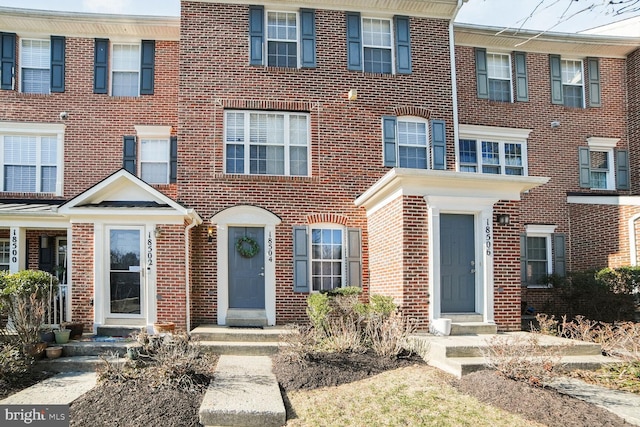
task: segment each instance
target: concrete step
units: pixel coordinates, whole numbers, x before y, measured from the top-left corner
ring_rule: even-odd
[[[83,356],[63,357],[65,356],[55,359],[43,359],[38,361],[38,365],[41,369],[56,372],[96,372],[97,368],[105,362],[100,356]],[[111,363],[120,365],[124,364],[126,359],[122,357],[105,356],[105,359]]]
[[[0,405],[68,405],[79,397],[93,388],[96,384],[97,378],[95,373],[87,372],[66,372],[54,376],[36,384],[10,396],[5,399],[0,401]]]
[[[265,356],[230,356],[224,355],[219,358],[213,379],[202,401],[199,412],[199,422],[205,426],[253,426],[278,427],[286,424],[286,412],[277,381],[272,371],[272,363],[270,358]]]
[[[279,327],[248,328],[232,327],[213,325],[200,325],[191,331],[191,336],[197,338],[201,341],[205,341],[254,342],[278,342],[283,334],[288,334],[293,333],[291,329]]]
[[[94,341],[71,341],[68,343],[59,345],[63,347],[62,356],[95,356],[116,354],[122,356],[126,355],[126,345],[133,341],[116,341],[112,342]]]
[[[139,333],[142,327],[128,326],[123,326],[116,325],[112,326],[99,326],[96,331],[96,335],[100,336],[111,337],[121,337],[125,338],[129,337],[134,333]]]
[[[451,327],[450,335],[480,335],[497,334],[497,325],[493,324],[473,322],[452,322]]]
[[[278,342],[270,342],[222,341],[200,341],[201,348],[204,352],[208,352],[223,355],[252,356],[268,356],[276,354],[278,352],[279,344]]]
[[[233,327],[235,326],[240,327],[263,327],[268,325],[266,314],[266,310],[244,309],[228,309],[226,317],[226,325]]]
[[[450,319],[454,323],[465,323],[474,322],[479,323],[483,322],[483,315],[476,313],[444,313],[439,317]]]

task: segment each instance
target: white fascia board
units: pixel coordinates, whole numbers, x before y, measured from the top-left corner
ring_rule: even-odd
[[[485,126],[479,125],[459,124],[459,134],[461,139],[468,138],[491,138],[492,140],[522,142],[527,140],[533,129],[525,129],[501,127]]]
[[[604,195],[601,196],[596,195],[592,196],[567,196],[567,203],[572,204],[601,205],[628,206],[640,206],[640,196],[620,196],[612,195],[608,196]]]

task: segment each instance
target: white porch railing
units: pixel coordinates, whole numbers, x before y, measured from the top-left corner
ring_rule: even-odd
[[[57,294],[50,293],[48,308],[45,319],[45,322],[51,327],[59,327],[61,323],[68,321],[67,310],[68,284],[64,283],[59,283]]]

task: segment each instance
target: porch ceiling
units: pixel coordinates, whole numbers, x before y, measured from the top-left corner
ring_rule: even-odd
[[[365,207],[367,211],[374,210],[385,205],[402,195],[437,196],[452,198],[484,199],[501,200],[520,200],[521,193],[547,183],[550,179],[546,177],[513,176],[443,171],[397,168],[393,168],[365,192],[354,201],[357,207]]]

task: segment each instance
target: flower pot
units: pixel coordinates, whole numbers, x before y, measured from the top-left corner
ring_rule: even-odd
[[[62,329],[60,330],[54,331],[55,336],[55,340],[57,344],[63,344],[68,343],[71,331],[68,329]]]
[[[55,340],[55,336],[52,330],[43,330],[41,331],[40,332],[40,338],[42,342],[49,343],[53,343]]]
[[[51,346],[53,347],[48,347],[45,349],[46,357],[49,359],[54,359],[60,357],[62,354],[62,347],[60,346]]]
[[[126,346],[127,356],[130,360],[137,360],[142,350],[142,345],[138,343],[133,343],[135,344],[130,344]]]
[[[175,329],[175,323],[171,322],[156,322],[158,323],[154,323],[154,331],[156,334],[167,333],[174,333]]]
[[[67,329],[71,330],[70,337],[70,339],[74,340],[82,338],[82,337],[84,330],[84,324],[79,322],[76,322],[72,323],[66,323],[63,325],[65,329]]]
[[[23,345],[23,352],[25,356],[30,357],[36,359],[40,359],[43,357],[45,349],[47,346],[47,342],[41,342],[37,343],[31,343]]]

